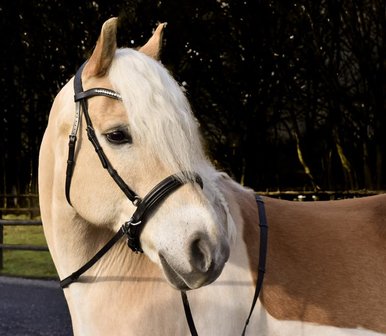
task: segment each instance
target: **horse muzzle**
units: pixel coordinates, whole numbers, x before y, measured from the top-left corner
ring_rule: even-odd
[[[183,255],[184,259],[180,260],[181,256],[171,255],[165,252],[160,252],[159,256],[164,273],[167,279],[172,286],[180,290],[196,289],[203,286],[208,285],[217,279],[221,273],[229,257],[229,244],[214,245],[205,237],[201,237],[195,236],[187,245]]]

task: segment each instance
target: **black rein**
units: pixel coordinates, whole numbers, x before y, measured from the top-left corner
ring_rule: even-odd
[[[241,336],[245,336],[245,334],[260,293],[262,288],[266,267],[267,252],[268,238],[268,223],[266,217],[264,202],[260,195],[255,196],[258,208],[259,216],[260,240],[259,250],[259,254],[258,273],[256,286],[254,295],[252,303],[249,314],[245,323]],[[188,299],[186,292],[181,291],[181,296],[187,321],[191,335],[194,336],[198,336],[198,333],[194,323]]]

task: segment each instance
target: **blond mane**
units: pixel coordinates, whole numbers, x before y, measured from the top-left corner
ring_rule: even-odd
[[[128,114],[130,130],[135,141],[149,148],[154,156],[161,162],[174,172],[190,172],[198,170],[198,165],[207,164],[198,129],[198,124],[193,115],[187,99],[178,84],[161,64],[153,59],[135,50],[126,48],[118,49],[109,72],[109,78],[114,89],[122,95],[124,105]]]

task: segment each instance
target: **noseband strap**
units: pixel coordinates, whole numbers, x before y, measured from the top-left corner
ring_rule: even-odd
[[[127,244],[135,253],[143,253],[140,242],[140,234],[147,219],[149,214],[170,194],[185,183],[175,175],[171,175],[162,181],[151,190],[144,198],[137,208],[130,220],[124,223],[117,233],[85,264],[69,276],[60,281],[61,288],[67,288],[71,283],[76,282],[81,275],[89,269],[102,257],[125,235],[127,236]],[[199,175],[195,175],[195,181],[202,187],[202,181]]]
[[[171,175],[163,180],[150,191],[139,204],[132,217],[123,226],[128,238],[128,246],[135,252],[143,252],[140,245],[139,237],[143,227],[142,223],[146,220],[148,215],[155,210],[158,205],[170,194],[178,188],[183,185],[182,180],[176,175]],[[203,183],[201,178],[198,174],[194,174],[194,178],[193,180],[203,188]]]
[[[74,99],[77,105],[74,123],[69,139],[69,147],[66,173],[65,192],[67,201],[71,206],[70,193],[71,182],[75,163],[75,150],[80,120],[83,112],[87,126],[86,129],[89,141],[91,142],[102,164],[119,187],[136,208],[130,220],[124,223],[116,234],[84,265],[60,282],[61,287],[64,288],[76,281],[79,277],[96,263],[103,255],[107,253],[116,242],[126,235],[128,245],[134,252],[139,253],[143,252],[140,242],[140,235],[149,217],[157,208],[169,195],[187,182],[197,183],[203,189],[203,183],[201,177],[195,173],[182,173],[169,176],[156,185],[143,199],[128,186],[111,164],[103,150],[96,135],[88,110],[88,99],[97,96],[103,96],[118,100],[122,99],[120,94],[109,89],[103,88],[95,88],[84,91],[82,84],[81,76],[85,63],[76,73],[74,80],[74,88],[75,94]]]

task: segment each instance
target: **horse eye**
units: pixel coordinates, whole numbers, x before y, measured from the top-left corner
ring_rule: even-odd
[[[107,133],[106,132],[106,137],[109,142],[113,144],[121,144],[132,143],[132,139],[130,134],[127,132],[123,130],[114,130],[114,131]]]

